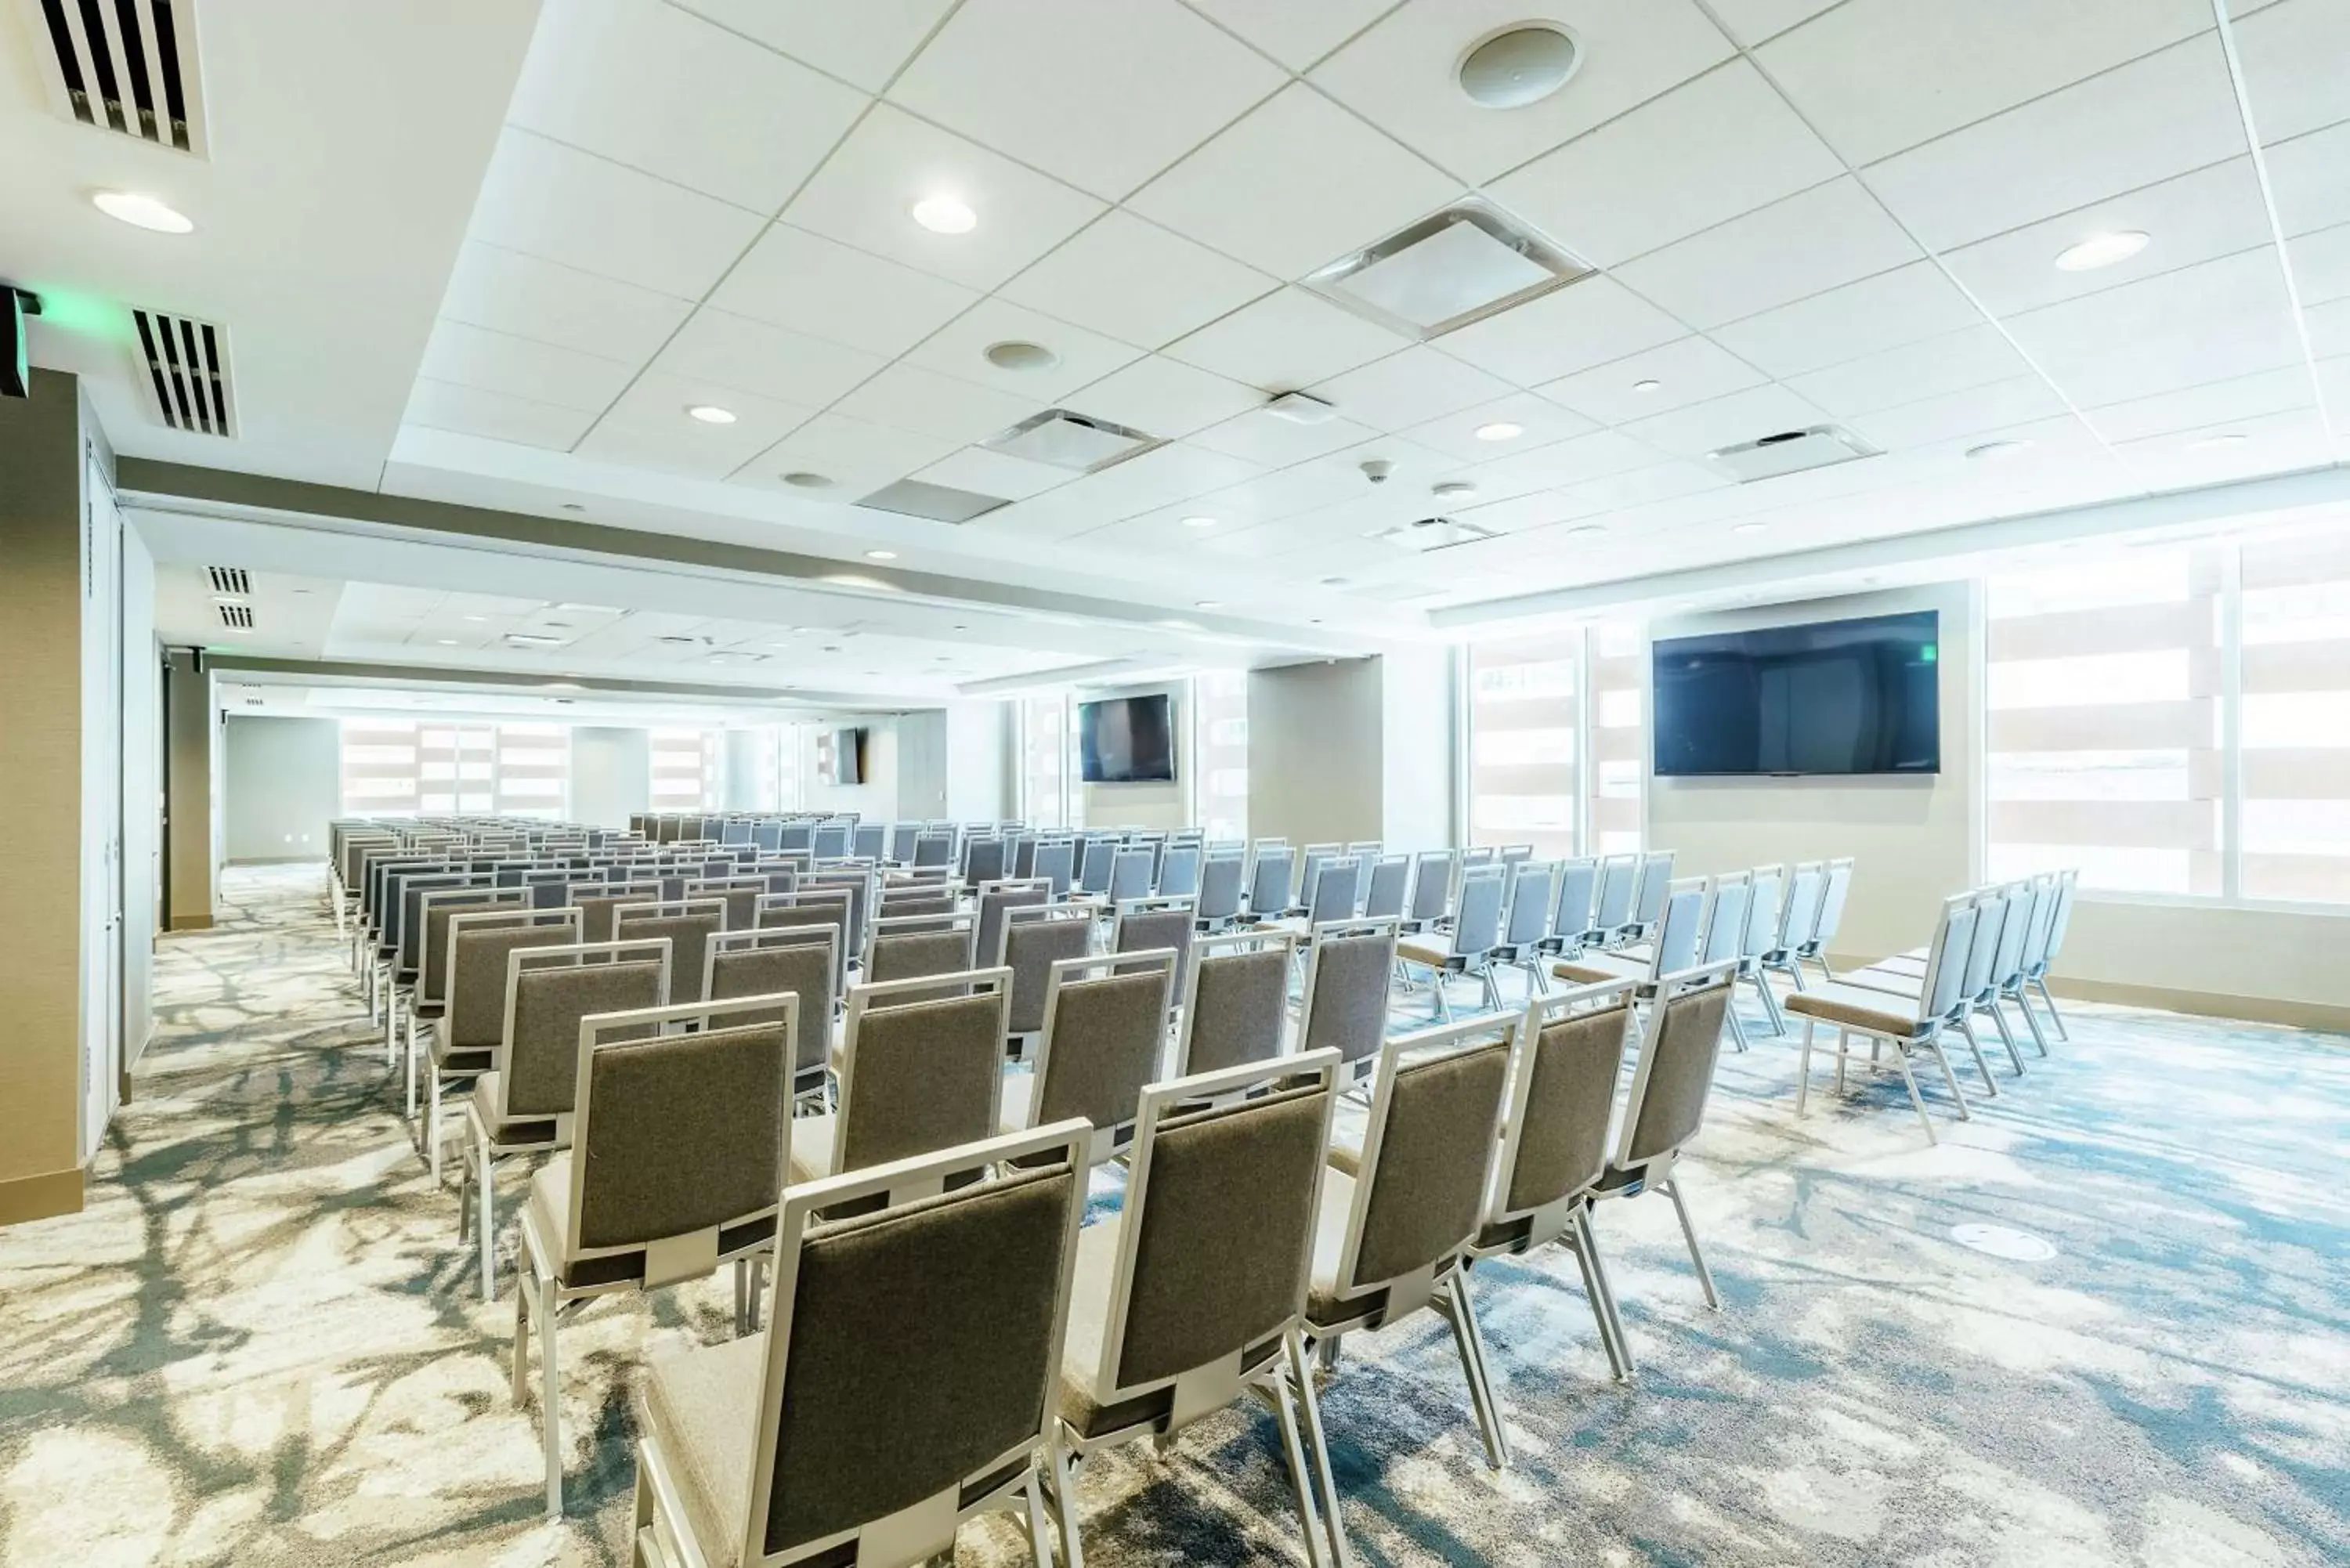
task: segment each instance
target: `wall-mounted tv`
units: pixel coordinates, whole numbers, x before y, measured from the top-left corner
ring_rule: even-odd
[[[846,727],[835,730],[829,738],[829,765],[827,782],[836,785],[856,785],[864,783],[863,747],[866,731],[860,727]]]
[[[1923,612],[1786,626],[1659,640],[1652,645],[1654,772],[1659,777],[1763,775],[1935,774],[1939,771],[1939,612]]]
[[[1077,711],[1082,779],[1087,783],[1116,784],[1172,781],[1176,777],[1170,696],[1165,692],[1080,703]]]

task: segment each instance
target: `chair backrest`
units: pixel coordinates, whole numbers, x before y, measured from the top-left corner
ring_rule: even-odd
[[[1203,853],[1199,843],[1170,843],[1164,849],[1159,868],[1158,892],[1160,897],[1189,897],[1196,895],[1200,889]]]
[[[1411,857],[1399,853],[1367,861],[1367,879],[1363,886],[1359,910],[1366,919],[1403,918],[1410,877]]]
[[[852,930],[850,920],[851,898],[845,889],[803,888],[790,894],[770,894],[760,900],[758,918],[760,929],[822,924],[829,926],[837,932],[835,950],[835,991],[845,988]]]
[[[1295,866],[1295,851],[1285,846],[1258,852],[1250,875],[1248,911],[1260,917],[1278,914],[1288,907],[1292,875]]]
[[[1976,897],[1977,921],[1969,944],[1955,1007],[1969,1007],[1977,1000],[1985,999],[1998,981],[1999,951],[2008,927],[2019,913],[2028,917],[2028,900],[2012,900],[2006,888],[1994,887],[1981,890]]]
[[[1735,961],[1660,975],[1640,1042],[1632,1082],[1620,1119],[1611,1164],[1642,1173],[1641,1182],[1665,1175],[1678,1153],[1701,1127],[1733,992]]]
[[[976,923],[975,953],[979,962],[993,966],[1004,962],[1004,916],[1009,909],[1046,905],[1053,898],[1050,881],[1038,877],[983,884],[977,891],[975,907]]]
[[[727,1235],[764,1241],[782,1189],[795,1022],[737,1024],[733,1018],[761,1005],[760,1002],[676,1005],[589,1016],[581,1022],[566,1260],[559,1272],[567,1281],[576,1263],[598,1259],[599,1283],[608,1269],[650,1287],[706,1275],[730,1249]],[[700,1024],[700,1032],[638,1037],[646,1024],[663,1030],[689,1023]]]
[[[609,881],[600,884],[573,884],[570,899],[582,914],[581,938],[585,942],[612,941],[617,910],[623,906],[660,902],[660,888],[657,881]]]
[[[1114,857],[1107,895],[1109,901],[1116,904],[1150,896],[1156,852],[1149,845],[1122,846]]]
[[[1343,845],[1309,845],[1303,850],[1300,873],[1295,890],[1296,906],[1310,906],[1318,890],[1322,870],[1326,866],[1345,859]],[[1334,913],[1330,918],[1340,918]]]
[[[828,890],[845,890],[849,896],[847,939],[849,945],[848,956],[853,960],[861,956],[864,939],[868,936],[875,883],[871,868],[837,867],[814,870],[800,878],[795,890],[819,893]]]
[[[774,1322],[764,1339],[757,1422],[745,1451],[754,1455],[747,1515],[725,1558],[746,1564],[778,1561],[814,1542],[835,1540],[851,1561],[917,1562],[952,1552],[958,1511],[1026,1469],[1055,1419],[1078,1235],[1087,1193],[1076,1126],[982,1142],[792,1189],[779,1215]],[[961,1177],[1023,1165],[1002,1180],[962,1182]],[[909,1282],[951,1278],[951,1288],[909,1289]],[[866,1530],[882,1525],[869,1557],[861,1549]],[[847,1220],[829,1217],[881,1205]]]
[[[1217,853],[1207,856],[1198,866],[1196,914],[1202,920],[1222,922],[1236,917],[1241,909],[1245,857],[1238,853]]]
[[[1780,866],[1756,867],[1749,875],[1750,895],[1737,955],[1749,961],[1759,958],[1771,950],[1778,939],[1783,914],[1785,872]]]
[[[499,911],[527,919],[532,908],[528,890],[482,886],[470,888],[427,889],[418,895],[417,935],[421,950],[416,994],[420,1002],[445,1002],[448,992],[451,919],[461,912]]]
[[[671,996],[672,1005],[700,1003],[707,940],[724,929],[724,903],[718,898],[678,900],[665,903],[624,906],[616,912],[613,937],[619,940],[667,937],[672,940]]]
[[[799,1036],[794,1067],[797,1086],[805,1091],[808,1074],[820,1072],[827,1066],[836,991],[837,928],[819,924],[801,927],[774,927],[721,933],[710,939],[704,952],[703,997],[712,1002],[793,994],[798,998]],[[743,1022],[762,1022],[783,1016],[780,1008],[743,1016]]]
[[[1632,919],[1633,901],[1639,873],[1640,858],[1635,854],[1607,856],[1600,862],[1593,929],[1604,938],[1627,925]]]
[[[1581,857],[1560,860],[1557,890],[1551,924],[1551,934],[1570,945],[1578,945],[1592,925],[1598,878],[1598,862],[1596,857]]]
[[[958,899],[951,887],[925,882],[914,883],[910,882],[883,886],[877,894],[876,908],[877,922],[897,917],[952,914],[957,907]]]
[[[1092,909],[1079,906],[1047,905],[1006,909],[1003,930],[1003,966],[1012,971],[1009,1033],[1022,1036],[1043,1029],[1054,964],[1087,953],[1095,919]]]
[[[2058,873],[2055,883],[2053,913],[2033,966],[2035,976],[2043,976],[2061,951],[2074,906],[2079,874],[2077,869],[2068,868]]]
[[[1825,891],[1825,869],[1820,861],[1792,864],[1786,870],[1786,896],[1780,927],[1773,947],[1775,952],[1794,953],[1809,943],[1817,920],[1821,898]]]
[[[833,1174],[930,1153],[994,1136],[1001,1111],[1002,1062],[1010,974],[996,969],[971,972],[966,995],[940,998],[933,984],[923,979],[851,987],[848,995],[839,1078],[839,1120]]]
[[[419,1000],[436,1002],[440,999],[442,971],[439,961],[445,957],[445,912],[437,923],[432,919],[433,910],[464,908],[510,907],[525,901],[517,890],[496,888],[490,874],[450,873],[400,876],[394,885],[398,888],[397,929],[386,933],[398,973],[416,978]]]
[[[1082,957],[1060,961],[1053,966],[1035,1068],[1036,1084],[1028,1103],[1031,1126],[1079,1116],[1093,1126],[1092,1158],[1096,1162],[1110,1158],[1129,1137],[1142,1089],[1159,1076],[1166,1044],[1175,956],[1170,950],[1150,950],[1107,958]]]
[[[1671,883],[1659,901],[1661,907],[1649,937],[1652,944],[1649,969],[1650,981],[1689,969],[1698,963],[1701,952],[1707,886],[1703,878],[1688,878]]]
[[[755,926],[758,900],[771,891],[767,879],[763,875],[687,880],[683,888],[683,897],[691,899],[716,898],[723,901],[725,930],[749,929]]]
[[[1704,933],[1697,962],[1709,964],[1741,958],[1747,928],[1747,913],[1753,898],[1751,872],[1722,873],[1710,879],[1703,919]]]
[[[999,836],[971,839],[966,851],[963,876],[966,884],[974,887],[1002,879],[1008,874],[1007,842]]]
[[[1414,858],[1411,890],[1407,917],[1413,923],[1423,926],[1442,917],[1450,909],[1458,856],[1453,850],[1423,851]]]
[[[1825,867],[1825,879],[1818,914],[1809,943],[1811,949],[1824,953],[1826,946],[1838,933],[1853,872],[1854,861],[1850,857],[1829,861]]]
[[[1440,1025],[1389,1039],[1378,1054],[1364,1139],[1335,1278],[1339,1297],[1388,1287],[1391,1295],[1383,1320],[1389,1323],[1426,1299],[1435,1273],[1466,1249],[1478,1233],[1498,1154],[1506,1094],[1525,1019],[1514,1015]]]
[[[1452,932],[1451,951],[1454,956],[1475,961],[1492,950],[1500,942],[1502,909],[1508,880],[1507,870],[1497,863],[1483,867],[1463,868]]]
[[[1176,1076],[1219,1071],[1280,1055],[1287,1023],[1287,991],[1296,937],[1286,931],[1259,930],[1199,938],[1194,940],[1181,1002],[1181,1014],[1173,1068]]]
[[[450,1046],[463,1049],[494,1048],[501,1043],[509,970],[507,955],[519,949],[576,944],[579,940],[578,910],[570,909],[539,910],[527,908],[453,912],[447,923],[447,1036]]]
[[[1555,913],[1555,893],[1561,868],[1557,862],[1528,862],[1519,865],[1511,890],[1506,918],[1503,926],[1501,940],[1504,946],[1522,947],[1538,942],[1550,934]]]
[[[859,823],[853,830],[851,836],[851,852],[859,858],[879,860],[885,857],[887,850],[888,826],[880,823],[868,824]]]
[[[1929,942],[1928,962],[1918,995],[1916,1015],[1921,1026],[1949,1015],[1961,997],[1966,962],[1981,915],[1972,894],[1962,894],[1945,899],[1934,939]]]
[[[973,919],[969,914],[942,917],[912,917],[878,921],[865,961],[865,981],[876,983],[957,975],[973,969]],[[952,993],[936,986],[915,993],[935,997]]]
[[[1385,1036],[1388,993],[1394,966],[1398,925],[1393,920],[1363,920],[1332,924],[1317,929],[1308,965],[1298,1038],[1303,1054],[1333,1048],[1348,1072],[1356,1071],[1376,1053]]]
[[[1357,863],[1350,857],[1331,857],[1309,865],[1309,881],[1305,889],[1305,919],[1309,927],[1351,919],[1355,915],[1358,872]]]
[[[1130,1407],[1165,1390],[1165,1406],[1141,1406],[1144,1417],[1164,1418],[1170,1428],[1222,1407],[1243,1393],[1243,1352],[1279,1340],[1296,1324],[1305,1310],[1338,1067],[1333,1052],[1282,1060],[1275,1072],[1258,1063],[1151,1085],[1141,1097],[1097,1362],[1077,1367],[1097,1408]]]
[[[1994,946],[1990,983],[2004,990],[2019,981],[2024,971],[2024,952],[2035,910],[2035,888],[2031,880],[2010,883],[1994,889],[2005,901],[2006,907]]]
[[[850,849],[852,832],[851,824],[832,822],[818,824],[814,827],[810,846],[816,859],[838,859],[847,856]]]
[[[1523,1245],[1537,1246],[1565,1233],[1570,1207],[1595,1186],[1604,1172],[1614,1099],[1627,1043],[1636,1023],[1633,981],[1617,979],[1531,999],[1522,1025],[1519,1068],[1513,1075],[1503,1140],[1485,1213],[1489,1226],[1524,1226]]]
[[[813,853],[815,824],[806,821],[782,823],[777,836],[777,847],[780,852],[800,851]]]
[[[1076,884],[1077,890],[1094,894],[1106,894],[1111,887],[1115,864],[1121,846],[1115,837],[1093,836],[1083,841]]]
[[[1660,919],[1672,877],[1674,856],[1672,851],[1655,851],[1641,856],[1633,908],[1632,921],[1645,928]]]
[[[1066,838],[1038,843],[1029,873],[1033,877],[1047,882],[1055,898],[1064,897],[1074,888],[1076,841]]]
[[[1163,949],[1174,953],[1170,998],[1181,996],[1186,987],[1196,923],[1193,901],[1189,898],[1160,898],[1132,900],[1117,907],[1108,950],[1119,954]]]
[[[559,1126],[546,1130],[556,1139],[567,1142],[575,1104],[581,1020],[599,1014],[667,1006],[671,949],[666,938],[651,941],[583,943],[516,949],[507,954],[497,1082],[498,1109],[504,1116],[558,1119]],[[655,1028],[646,1024],[633,1035],[617,1033],[608,1038],[648,1037]]]

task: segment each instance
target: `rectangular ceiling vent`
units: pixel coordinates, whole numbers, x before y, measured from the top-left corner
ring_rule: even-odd
[[[990,450],[1079,472],[1095,472],[1160,444],[1158,439],[1125,426],[1058,409],[1041,412],[980,443]]]
[[[54,109],[63,118],[197,156],[207,156],[192,0],[20,0],[31,13],[33,34],[48,47],[36,51]]]
[[[1877,455],[1881,452],[1841,426],[1824,425],[1777,433],[1708,453],[1707,461],[1714,469],[1738,483],[1744,483]]]
[[[230,628],[241,630],[252,630],[255,624],[254,609],[248,603],[216,603],[216,608],[222,624]]]
[[[950,524],[962,524],[1007,504],[1007,499],[911,479],[893,483],[856,502],[858,506]]]
[[[1430,339],[1592,275],[1595,269],[1536,235],[1487,200],[1470,197],[1305,277],[1305,286],[1361,315],[1414,337]]]
[[[221,437],[234,436],[234,410],[229,372],[226,328],[213,324],[142,308],[132,311],[140,345],[158,412],[167,427],[184,432]]]
[[[1495,531],[1480,524],[1446,517],[1428,517],[1371,535],[1372,538],[1411,552],[1423,554],[1497,537]]]
[[[249,576],[245,569],[237,567],[213,566],[208,569],[212,591],[217,596],[234,598],[250,598],[251,587]]]

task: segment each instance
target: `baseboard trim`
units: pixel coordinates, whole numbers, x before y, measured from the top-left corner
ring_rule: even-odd
[[[2350,1006],[2159,987],[2124,984],[2052,975],[2049,988],[2058,998],[2134,1006],[2191,1015],[2279,1025],[2311,1031],[2350,1033]]]
[[[84,1206],[85,1172],[78,1167],[65,1170],[0,1181],[0,1227],[81,1211]]]
[[[209,914],[175,914],[171,918],[170,928],[172,931],[210,929],[214,924],[213,917]]]

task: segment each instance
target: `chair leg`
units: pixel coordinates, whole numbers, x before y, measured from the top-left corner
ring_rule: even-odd
[[[554,1280],[539,1282],[540,1350],[547,1518],[558,1520],[563,1516],[562,1468],[562,1447],[560,1432],[560,1387]]]
[[[1062,1568],[1083,1568],[1083,1556],[1077,1517],[1078,1501],[1075,1468],[1055,1420],[1048,1443],[1048,1489],[1059,1530]]]
[[[418,1069],[414,1022],[411,1012],[406,1033],[405,1071],[406,1075],[406,1116],[411,1121],[415,1118],[418,1107]]]
[[[1990,1005],[1984,1010],[1992,1021],[2011,1058],[2016,1075],[2022,1076],[2024,1066],[2014,1033],[1999,1005],[1999,999],[1995,992]]]
[[[1806,1016],[1804,1025],[1799,1071],[1797,1116],[1804,1116],[1807,1110],[1810,1064],[1815,1039],[1816,1020]]]
[[[1032,1459],[1024,1488],[1025,1513],[1035,1568],[1053,1568],[1054,1560],[1048,1522],[1042,1498],[1044,1483],[1042,1471]]]
[[[1752,977],[1762,1000],[1770,1021],[1772,1033],[1774,1037],[1783,1037],[1787,1032],[1785,1019],[1766,973],[1758,968]]]
[[[1445,1313],[1453,1329],[1491,1469],[1502,1469],[1509,1468],[1511,1457],[1497,1403],[1491,1386],[1481,1328],[1477,1321],[1466,1268],[1455,1268],[1449,1289],[1450,1309]]]
[[[1895,1052],[1909,1096],[1926,1131],[1930,1144],[1938,1143],[1939,1139],[1920,1095],[1909,1063],[1908,1046],[1898,1044]]]
[[[1926,1040],[1925,1044],[1933,1054],[1953,1099],[1959,1117],[1962,1121],[1970,1119],[1970,1112],[1938,1034]]]
[[[483,1300],[487,1302],[495,1300],[494,1163],[487,1137],[484,1136],[477,1145],[476,1159],[479,1212],[477,1223]]]
[[[736,1338],[743,1337],[749,1331],[747,1324],[747,1308],[748,1259],[739,1257],[734,1260],[732,1271],[733,1297],[733,1332]]]
[[[1999,1092],[1990,1072],[1970,1017],[1962,1015],[1959,1023],[1959,1028],[1972,1054],[1986,1089],[1987,1097],[1996,1097]]]
[[[437,1189],[442,1184],[442,1164],[441,1115],[442,1095],[442,1075],[436,1067],[430,1075],[425,1134],[428,1148],[428,1161],[432,1181]]]
[[[1628,1380],[1636,1369],[1617,1299],[1597,1246],[1588,1208],[1576,1214],[1575,1222],[1579,1237],[1579,1255],[1587,1264],[1587,1273],[1593,1286],[1592,1302],[1604,1340],[1609,1342],[1609,1355],[1618,1381]]]
[[[1835,1087],[1836,1093],[1840,1097],[1846,1092],[1846,1081],[1847,1050],[1849,1036],[1849,1031],[1840,1026],[1837,1031]]]
[[[1315,1500],[1318,1473],[1310,1461],[1303,1438],[1288,1368],[1284,1367],[1273,1378],[1268,1401],[1273,1407],[1293,1489],[1293,1495],[1305,1535],[1310,1568],[1328,1568],[1328,1552]]]
[[[2029,983],[2031,988],[2037,991],[2048,1011],[2051,1022],[2054,1024],[2060,1041],[2069,1043],[2069,1031],[2057,1007],[2043,976],[2034,976]],[[2029,1012],[2028,1002],[2026,1007]]]
[[[526,1398],[526,1358],[531,1323],[531,1302],[536,1282],[525,1272],[518,1282],[516,1299],[515,1333],[511,1362],[511,1396],[515,1405],[521,1406]]]
[[[1311,1368],[1306,1365],[1301,1332],[1294,1327],[1289,1331],[1287,1356],[1290,1372],[1297,1386],[1299,1400],[1305,1425],[1305,1439],[1320,1480],[1325,1524],[1336,1568],[1352,1568],[1353,1559],[1342,1520],[1332,1460]]]
[[[1716,1286],[1701,1251],[1678,1179],[1665,1181],[1663,1186],[1673,1205],[1707,1304],[1713,1311],[1721,1311],[1721,1303]]]
[[[1742,1054],[1749,1050],[1749,1044],[1742,1023],[1734,1005],[1734,990],[1732,991],[1732,1004],[1725,1009],[1735,1049]]]

